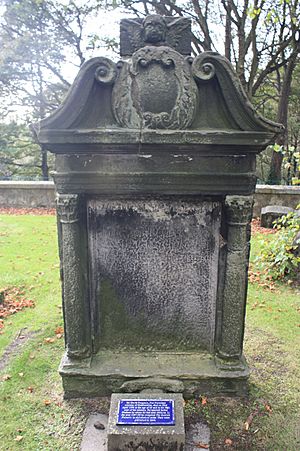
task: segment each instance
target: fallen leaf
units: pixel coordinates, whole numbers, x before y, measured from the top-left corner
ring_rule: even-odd
[[[267,412],[272,413],[272,408],[269,406],[271,405],[265,404],[265,408]]]
[[[267,235],[268,234],[274,234],[278,231],[277,229],[273,229],[265,228],[260,226],[260,219],[256,218],[257,219],[253,219],[251,223],[251,230],[253,234],[258,233]]]
[[[56,214],[56,212],[55,208],[46,208],[42,207],[36,208],[23,208],[5,207],[1,207],[0,210],[0,214],[15,215],[27,215],[29,214],[35,216],[51,215],[51,216]],[[32,233],[35,233],[35,230],[33,230]]]
[[[208,449],[209,447],[209,445],[204,443],[199,442],[195,443],[194,441],[193,445],[197,448]]]
[[[21,442],[19,441],[23,440],[23,436],[19,435],[18,434],[14,440],[18,442]]]
[[[24,373],[23,372],[19,372],[21,373],[18,373],[20,377],[24,377]]]
[[[12,377],[8,374],[7,374],[3,376],[2,379],[4,381],[12,379],[10,378]]]
[[[49,337],[47,338],[46,339],[45,337],[44,342],[49,343],[53,343],[55,340],[55,338],[51,338]]]
[[[28,307],[34,307],[34,302],[31,300],[25,298],[25,292],[23,288],[17,287],[7,287],[1,290],[1,294],[3,298],[3,302],[1,302],[0,307],[0,318],[6,318],[10,315],[12,315]],[[0,328],[4,327],[4,323],[1,323]],[[11,322],[6,324],[12,324]]]
[[[55,329],[55,333],[56,335],[59,334],[63,334],[64,332],[63,327],[59,326]]]
[[[245,423],[244,422],[245,430],[248,431],[250,427],[254,417],[256,413],[253,413],[249,415]]]
[[[207,403],[207,398],[205,397],[203,397],[201,401],[202,406],[203,405],[206,405]]]

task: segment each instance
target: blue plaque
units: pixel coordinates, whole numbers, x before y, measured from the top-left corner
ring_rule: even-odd
[[[124,399],[119,401],[118,412],[118,416],[117,425],[175,425],[174,400],[166,399]]]

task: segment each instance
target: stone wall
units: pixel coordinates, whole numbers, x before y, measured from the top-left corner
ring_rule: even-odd
[[[55,199],[54,186],[53,182],[34,181],[30,182],[18,181],[0,181],[0,207],[55,207]],[[261,208],[270,205],[280,205],[295,208],[300,202],[300,187],[284,186],[257,185],[255,194],[254,213],[254,217],[260,216]]]
[[[276,205],[285,206],[289,207],[294,208],[300,203],[300,186],[266,185],[257,185],[255,194],[255,198],[253,216],[255,217],[259,217],[262,208],[268,205]]]
[[[0,207],[20,207],[24,208],[37,207],[55,207],[55,194],[53,182],[37,181],[0,181]]]

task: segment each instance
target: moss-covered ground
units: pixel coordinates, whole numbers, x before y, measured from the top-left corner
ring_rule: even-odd
[[[56,221],[54,216],[0,215],[0,294],[5,289],[17,288],[24,291],[23,297],[34,302],[34,308],[27,308],[4,319],[0,337],[0,356],[4,356],[5,364],[0,373],[0,409],[1,415],[0,450],[78,450],[85,419],[90,411],[108,412],[108,399],[63,401],[61,382],[57,370],[64,346],[61,334],[62,320],[56,233]],[[212,450],[230,449],[249,450],[291,451],[300,449],[300,398],[299,391],[300,369],[300,321],[299,317],[300,303],[299,289],[278,284],[270,288],[255,281],[249,288],[246,328],[245,353],[252,370],[250,381],[249,397],[244,399],[216,398],[207,398],[204,392],[201,398],[186,402],[186,416],[187,422],[196,420],[200,417],[209,423],[212,433]],[[260,251],[262,235],[257,234],[252,238],[253,259]],[[268,239],[277,239],[274,234]]]

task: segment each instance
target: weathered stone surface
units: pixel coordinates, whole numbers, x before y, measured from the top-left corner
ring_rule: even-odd
[[[267,228],[273,228],[274,224],[274,221],[287,214],[294,211],[292,208],[284,206],[275,205],[271,205],[263,208],[262,207],[260,219],[261,217],[261,226]]]
[[[88,202],[90,249],[90,257],[92,266],[93,286],[92,299],[96,310],[99,305],[99,346],[104,347],[124,349],[151,349],[171,350],[182,349],[189,350],[197,348],[212,350],[214,341],[215,319],[215,303],[218,275],[217,270],[221,205],[216,201],[177,201],[173,200],[150,200],[128,201],[92,200]]]
[[[99,413],[97,414],[92,414],[88,419],[83,434],[80,451],[108,451],[107,446],[107,431],[108,415],[104,415]],[[184,451],[198,451],[200,443],[201,444],[205,445],[208,451],[210,448],[210,430],[206,423],[201,422],[189,425],[186,432],[185,445]],[[101,430],[95,429],[94,424],[98,421],[105,425],[105,429]]]
[[[218,355],[223,358],[229,360],[229,367],[233,365],[232,360],[236,359],[238,367],[240,364],[240,359],[242,351],[247,290],[247,276],[250,245],[250,223],[252,215],[253,200],[253,196],[227,196],[225,200],[225,206],[226,210],[225,214],[227,225],[227,250],[224,279],[221,302],[222,310],[221,322],[219,324],[218,349]]]
[[[203,393],[245,394],[248,371],[242,352],[249,252],[249,225],[252,209],[252,197],[255,187],[255,156],[282,131],[282,127],[259,116],[249,102],[229,62],[215,52],[203,52],[194,59],[186,55],[188,22],[184,19],[150,16],[143,21],[127,19],[122,26],[121,47],[126,59],[117,63],[102,57],[94,58],[83,65],[62,106],[51,116],[33,127],[40,143],[56,154],[55,184],[59,195],[59,234],[66,342],[66,355],[60,367],[66,397],[106,394],[121,389],[129,391],[144,388],[172,389],[171,378],[178,382],[185,396]]]
[[[197,103],[197,85],[192,76],[190,64],[182,55],[166,46],[148,46],[140,49],[132,55],[132,61],[123,63],[119,76],[114,86],[112,94],[112,102],[115,118],[120,126],[131,128],[170,129],[187,129],[192,123],[195,115]]]
[[[121,386],[121,391],[131,393],[138,392],[142,392],[152,390],[158,390],[163,392],[178,393],[183,393],[184,389],[184,384],[180,381],[176,379],[171,379],[155,377],[153,378],[141,378],[126,382]]]
[[[257,185],[255,193],[255,201],[253,211],[253,217],[260,217],[261,211],[262,208],[271,205],[287,206],[291,208],[295,209],[299,203],[300,195],[300,186],[269,185]]]
[[[256,180],[255,173],[255,155],[220,155],[220,149],[214,148],[214,150],[203,154],[194,149],[172,147],[171,149],[160,152],[161,146],[153,146],[145,153],[122,155],[111,154],[90,156],[84,155],[57,155],[55,180],[57,188],[61,193],[76,192],[104,195],[114,195],[118,197],[126,195],[130,197],[142,194],[155,196],[164,195],[203,195],[224,195],[224,192],[230,194],[251,194],[254,190]]]
[[[84,430],[81,444],[80,451],[107,451],[107,434],[108,416],[100,413],[97,413],[90,415],[88,419]],[[95,425],[97,422],[103,425],[103,428],[96,428]]]
[[[191,51],[191,23],[190,19],[186,18],[163,17],[154,15],[148,17],[144,20],[139,18],[131,19],[122,19],[120,23],[120,56],[130,56],[140,48],[145,46],[145,43],[159,44],[161,42],[170,47],[185,55],[190,55]]]
[[[186,440],[185,451],[199,451],[199,449],[203,449],[210,450],[210,429],[207,424],[201,422],[190,425],[186,435]]]
[[[242,143],[256,147],[257,154],[276,134],[282,132],[282,127],[263,118],[257,114],[248,100],[228,60],[214,52],[203,52],[194,59],[190,57],[185,58],[182,53],[186,37],[191,35],[186,32],[188,21],[182,18],[164,18],[160,16],[149,16],[143,22],[133,19],[126,19],[121,36],[129,58],[116,64],[108,59],[99,57],[86,62],[82,67],[62,107],[55,113],[34,128],[40,140],[55,153],[61,152],[58,145],[61,141],[65,144],[71,140],[78,142],[83,139],[90,144],[105,144],[149,143],[168,142],[168,134],[163,133],[162,138],[157,140],[158,135],[147,134],[147,130],[171,129],[175,131],[172,142],[186,143],[186,138],[177,130],[194,131],[194,142],[211,144],[221,131],[223,141]],[[80,136],[85,129],[88,134]],[[68,135],[68,130],[73,132]]]
[[[167,385],[162,385],[162,379],[180,381],[183,385],[182,392],[186,398],[196,395],[206,394],[235,395],[242,396],[247,393],[246,381],[249,375],[249,370],[243,357],[239,362],[239,368],[235,361],[231,367],[228,363],[223,369],[210,353],[186,352],[117,352],[113,350],[104,350],[94,355],[89,365],[82,367],[78,365],[70,365],[68,359],[64,356],[60,368],[60,373],[63,378],[64,393],[67,398],[84,396],[88,397],[95,396],[106,396],[114,392],[140,391],[140,388],[145,388],[150,379],[153,389],[152,378],[160,378],[158,386],[167,390]]]
[[[65,330],[67,350],[68,356],[74,359],[83,359],[89,357],[91,353],[91,337],[89,315],[89,309],[87,300],[88,292],[88,287],[86,283],[85,274],[87,270],[87,258],[85,242],[86,242],[85,233],[83,229],[85,225],[82,216],[82,211],[81,196],[73,194],[57,195],[58,230],[60,237],[59,241],[60,245],[61,273],[63,292],[63,305]]]
[[[144,451],[183,451],[185,443],[185,435],[183,411],[183,398],[181,394],[148,394],[113,394],[111,398],[111,403],[108,426],[108,451],[132,451],[140,449]],[[175,425],[170,426],[141,426],[135,425],[131,426],[117,425],[118,409],[119,401],[123,399],[170,399],[175,401]]]
[[[28,182],[10,181],[0,181],[0,207],[45,207],[50,208],[55,207],[55,186],[52,181],[46,182],[32,181]],[[300,194],[300,187],[295,186],[273,185],[263,185],[257,184],[255,190],[253,213],[253,217],[259,217],[262,208],[268,205],[285,205],[293,209],[299,204]],[[243,155],[238,161],[237,157],[228,159],[226,163],[224,157],[214,158],[208,159],[207,156],[198,161],[200,170],[200,162],[208,167],[211,161],[210,168],[216,168],[218,160],[220,166],[229,170],[234,167],[240,172],[248,172],[255,168],[255,163],[253,158],[252,164],[248,167],[242,162],[246,160]],[[87,167],[90,169],[89,174],[89,181],[92,177],[91,168],[94,168],[94,173],[98,174],[97,183],[95,175],[93,189],[99,193],[100,184],[99,171],[105,164],[106,159],[102,157],[102,162],[98,161],[101,156],[94,155],[93,166],[89,158],[77,155],[76,160],[80,160],[78,167],[82,170]],[[178,168],[186,165],[189,158],[195,158],[195,155],[189,156],[183,154],[179,159]],[[211,174],[210,178],[215,180],[214,185],[211,185],[210,189],[216,189],[217,182],[221,192],[220,177],[216,174]],[[203,178],[203,174],[198,179],[198,191],[202,191],[204,187]],[[237,187],[233,189],[238,190],[240,195],[245,188],[249,191],[249,186]],[[233,186],[226,184],[228,194],[235,194],[232,192]],[[138,161],[148,159],[141,155],[134,158]],[[187,183],[191,179],[187,176],[185,184],[181,187],[187,189]],[[160,163],[156,169],[162,168],[164,159],[160,159]],[[111,155],[106,157],[110,162],[113,158]],[[116,184],[109,186],[116,190]],[[200,179],[203,187],[202,189],[199,183]],[[100,166],[97,169],[97,160]],[[241,183],[241,178],[239,175],[239,183]],[[60,184],[60,192],[62,192],[62,187]],[[124,192],[124,184],[121,192]],[[231,171],[231,182],[233,175]],[[63,160],[66,161],[70,160],[70,158]],[[62,157],[57,156],[57,160]],[[75,184],[75,175],[73,183]],[[69,182],[72,177],[70,175]]]
[[[46,181],[0,181],[0,207],[32,208],[40,207],[53,208],[55,207],[55,191],[53,181],[44,182]]]

